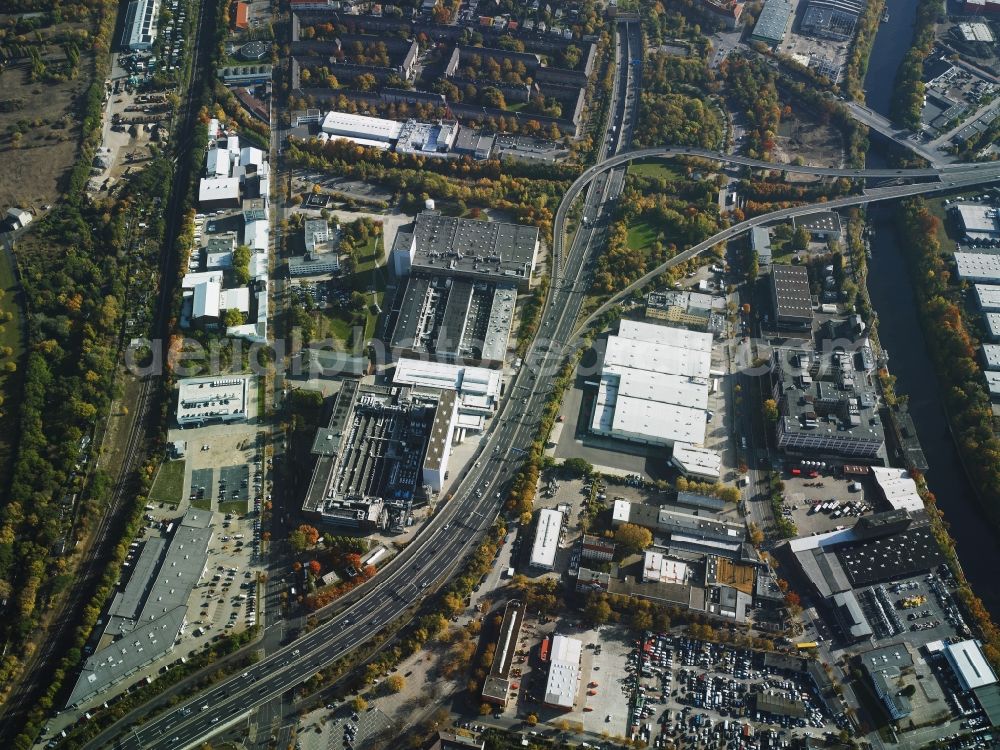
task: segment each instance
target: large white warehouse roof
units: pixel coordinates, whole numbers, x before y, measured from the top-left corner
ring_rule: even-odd
[[[956,252],[954,255],[957,266],[958,275],[964,281],[1000,282],[1000,254],[986,253]]]
[[[992,684],[997,682],[997,678],[985,657],[978,642],[974,640],[967,640],[945,646],[945,654],[962,688],[966,691]]]
[[[540,511],[529,564],[534,567],[552,570],[554,566],[555,556],[557,551],[562,521],[562,513],[558,511],[549,509],[544,509]]]
[[[612,336],[608,339],[605,354],[605,366],[654,371],[662,373],[704,378],[708,378],[711,367],[711,353],[624,338],[617,336]]]
[[[618,337],[624,338],[711,353],[713,334],[680,328],[626,319],[620,322]]]
[[[398,139],[403,125],[402,123],[390,120],[342,112],[329,111],[322,122],[322,131],[333,137],[342,137],[377,142],[385,142]]]
[[[581,670],[582,641],[560,635],[555,635],[552,642],[549,674],[546,685],[544,703],[550,706],[567,709],[572,709],[579,686]]]

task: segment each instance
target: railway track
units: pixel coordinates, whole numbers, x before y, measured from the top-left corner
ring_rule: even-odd
[[[57,612],[51,616],[52,629],[22,671],[21,681],[4,704],[0,716],[0,742],[10,742],[21,731],[28,714],[51,683],[51,676],[66,652],[73,644],[83,608],[91,602],[98,584],[112,558],[112,552],[124,530],[127,517],[123,512],[138,489],[137,473],[146,455],[147,437],[159,405],[160,374],[150,374],[141,378],[125,442],[124,453],[107,502],[77,569],[77,579]],[[187,175],[175,173],[170,198],[166,212],[166,232],[160,247],[157,263],[160,283],[152,329],[155,345],[163,346],[169,338],[169,313],[173,290],[170,280],[171,255],[182,220],[181,214],[188,185]],[[190,133],[195,124],[197,112],[194,97],[196,76],[206,61],[201,45],[206,19],[201,2],[194,4],[198,11],[191,69],[179,131]],[[176,163],[182,163],[184,153],[190,146],[190,137],[179,140]],[[68,673],[64,689],[75,675]]]

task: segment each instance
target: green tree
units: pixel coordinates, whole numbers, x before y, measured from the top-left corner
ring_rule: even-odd
[[[244,321],[243,313],[239,309],[233,308],[223,310],[221,318],[223,326],[227,327],[232,327],[242,325]]]
[[[576,457],[572,457],[564,460],[561,467],[569,474],[576,476],[589,477],[593,472],[594,468],[591,463],[582,458]]]
[[[625,553],[637,553],[642,551],[651,545],[653,540],[652,533],[644,527],[629,523],[624,523],[615,532],[615,541]]]
[[[252,250],[246,245],[239,245],[233,252],[233,269],[234,277],[237,283],[242,286],[248,284],[250,280],[250,262],[252,254]]]
[[[773,399],[766,399],[763,403],[763,411],[766,419],[771,422],[776,422],[779,417],[778,407],[776,401]]]
[[[790,242],[791,248],[795,251],[801,252],[807,249],[810,241],[810,232],[804,227],[799,226],[793,231]]]

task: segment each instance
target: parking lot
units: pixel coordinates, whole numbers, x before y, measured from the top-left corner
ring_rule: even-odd
[[[629,656],[627,681],[634,681],[633,724],[641,738],[657,747],[683,739],[690,746],[714,744],[716,738],[730,741],[752,737],[767,727],[774,727],[780,736],[791,734],[819,736],[838,727],[826,713],[814,691],[811,678],[805,673],[767,664],[763,653],[684,637],[661,634],[639,643]],[[764,693],[768,698],[766,703],[755,693]]]
[[[833,477],[827,472],[817,472],[817,477],[811,477],[805,472],[797,476],[786,473],[782,478],[785,487],[784,492],[783,514],[795,523],[800,536],[830,532],[842,527],[850,527],[863,515],[873,513],[874,489],[867,483],[854,485],[854,479]],[[758,502],[768,502],[765,497]]]

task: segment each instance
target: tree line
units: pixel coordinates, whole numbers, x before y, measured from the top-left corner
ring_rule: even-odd
[[[942,255],[937,235],[940,223],[921,198],[903,201],[898,210],[898,224],[904,239],[902,246],[911,258],[911,277],[919,304],[918,309],[924,336],[942,386],[941,396],[963,464],[982,506],[995,525],[1000,524],[1000,440],[994,430],[991,401],[977,356],[979,343],[969,326],[961,301],[961,289],[952,283],[952,271]],[[984,651],[996,670],[1000,668],[1000,632],[982,603],[972,590],[958,566],[952,566],[960,582],[959,599],[978,625],[984,640]],[[956,559],[954,543],[947,534],[947,524],[937,507],[936,498],[925,487],[922,494],[934,522],[935,536],[953,563]]]

